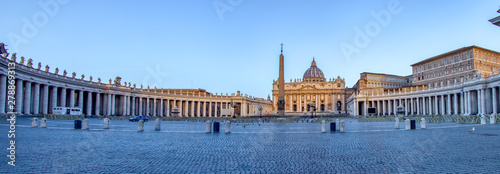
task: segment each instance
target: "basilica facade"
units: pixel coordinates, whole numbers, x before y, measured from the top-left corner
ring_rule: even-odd
[[[346,88],[345,81],[341,77],[326,79],[321,69],[317,65],[314,57],[311,66],[305,72],[302,79],[297,79],[284,83],[284,87],[285,115],[302,115],[306,113],[309,113],[316,108],[316,113],[325,115],[332,114],[339,114],[346,113],[347,109],[345,102],[346,102],[348,97],[354,92],[354,89]],[[273,99],[273,109],[274,113],[277,113],[278,107],[277,99],[279,95],[279,81],[274,80],[272,93]]]

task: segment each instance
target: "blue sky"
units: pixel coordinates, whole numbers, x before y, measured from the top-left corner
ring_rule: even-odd
[[[87,0],[59,1],[52,0],[32,1],[25,0],[11,1],[2,0],[0,40],[8,45],[9,52],[17,52],[19,57],[34,58],[34,64],[50,65],[52,71],[56,68],[80,75],[99,77],[105,82],[118,76],[122,76],[122,81],[166,88],[202,88],[214,93],[233,93],[239,90],[252,96],[265,97],[271,93],[273,79],[277,79],[280,44],[284,43],[285,69],[285,80],[301,78],[315,56],[318,67],[324,71],[326,79],[339,76],[346,79],[346,86],[351,87],[357,82],[360,72],[372,72],[405,75],[411,74],[410,65],[426,58],[466,46],[475,45],[496,51],[500,50],[500,29],[487,21],[498,15],[499,2],[491,0],[474,1],[470,0],[444,1],[419,0],[341,1],[250,0],[174,1]],[[356,44],[355,39],[360,39],[358,29],[367,36]],[[372,13],[390,15],[380,17],[382,23]],[[48,6],[39,4],[53,4]]]

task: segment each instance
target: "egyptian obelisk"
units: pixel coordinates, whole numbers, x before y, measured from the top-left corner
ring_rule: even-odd
[[[284,85],[284,63],[283,48],[283,44],[281,44],[281,52],[279,60],[279,72],[278,87],[279,91],[278,92],[278,116],[284,116],[285,114],[285,108]]]

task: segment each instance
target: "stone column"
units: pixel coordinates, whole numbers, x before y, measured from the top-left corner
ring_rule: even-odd
[[[417,115],[420,115],[420,104],[419,97],[417,97],[415,102],[416,104],[415,103],[416,107]]]
[[[397,115],[397,101],[399,100],[395,99],[393,101],[393,106],[392,111],[393,109],[393,115]]]
[[[144,115],[143,110],[142,97],[138,97],[138,101],[139,103],[138,107],[139,113],[138,115]]]
[[[466,93],[460,93],[460,114],[464,115],[465,111],[464,106],[465,108],[464,99],[464,94]]]
[[[155,98],[153,98],[153,104],[152,102],[153,106],[153,113],[152,111],[153,115],[154,116],[158,116],[157,113],[157,99]]]
[[[388,110],[387,108],[388,114],[388,115],[392,115],[392,108],[391,99],[389,99],[387,100],[387,104]]]
[[[414,107],[413,97],[411,97],[410,100],[410,109],[411,107],[410,111],[410,115],[413,115],[415,106]]]
[[[487,89],[481,89],[481,101],[480,99],[481,107],[481,114],[484,114],[482,115],[486,114],[486,105],[485,101],[486,95],[485,96],[486,90]]]
[[[61,87],[61,92],[60,101],[60,105],[61,107],[65,107],[67,106],[66,103],[66,90],[68,89],[64,88]]]
[[[179,107],[180,105],[179,109],[180,113],[178,114],[181,116],[185,116],[185,114],[184,107],[185,109],[184,105],[183,100],[179,100]]]
[[[39,111],[40,101],[40,85],[39,83],[35,83],[34,88],[34,93],[33,97],[34,95],[33,102],[33,114],[36,115],[40,113]]]
[[[301,94],[298,94],[297,97],[297,108],[298,106],[297,110],[298,112],[302,112],[302,105],[301,107],[302,103]]]
[[[95,115],[98,116],[100,115],[100,106],[101,108],[100,103],[100,93],[97,92],[96,95],[96,99],[95,104],[96,102],[95,107]]]
[[[122,103],[122,115],[124,116],[129,115],[128,113],[129,107],[128,100],[128,96],[124,95],[121,97],[123,102]]]
[[[116,105],[117,107],[116,100],[116,96],[115,94],[111,94],[111,114],[115,116],[117,115],[116,110]]]
[[[184,116],[184,112],[183,108],[184,104],[183,104],[182,100],[179,100],[179,107],[178,105],[179,111],[179,116],[182,116],[180,117]]]
[[[131,116],[135,116],[136,112],[135,102],[136,98],[133,96],[129,97],[131,98],[131,107],[130,105],[131,109],[130,114]]]
[[[131,115],[131,96],[126,96],[126,115]]]
[[[428,104],[429,110],[428,108],[429,111],[429,115],[433,115],[433,109],[434,109],[432,104],[433,102],[432,101],[432,97],[430,96],[429,95]]]
[[[104,116],[108,115],[108,101],[109,99],[108,94],[104,93],[102,95],[102,115]]]
[[[189,100],[186,100],[184,104],[184,108],[183,106],[184,110],[184,116],[189,117]]]
[[[476,96],[477,100],[476,99],[477,105],[477,109],[478,115],[481,115],[482,114],[481,110],[482,112],[481,106],[482,102],[480,101],[482,100],[481,97],[482,97],[481,92],[482,92],[481,89],[476,90],[477,92]]]
[[[164,105],[163,100],[161,97],[159,104],[160,104],[159,111],[159,115],[160,117],[164,117],[163,113],[164,111]]]
[[[88,116],[92,115],[92,92],[88,91],[90,92],[87,92],[87,106],[86,115]],[[80,94],[81,94],[79,98],[81,98],[83,101],[83,91],[81,91]],[[83,108],[83,102],[82,100],[80,104],[79,102],[79,106]]]
[[[43,94],[42,109],[42,114],[48,114],[49,102],[49,86],[47,85],[43,85],[43,92],[42,96]]]
[[[170,117],[170,100],[168,99],[166,99],[166,109],[165,113],[166,111],[165,115],[168,117]]]
[[[405,101],[404,100],[405,104],[405,115],[408,115],[409,108],[408,107],[408,99],[407,98],[404,99]]]
[[[17,112],[19,114],[21,113],[23,106],[22,98],[23,96],[23,80],[19,79],[16,79],[16,91],[15,96],[16,100],[15,111],[13,112]]]
[[[467,104],[468,102],[468,114],[471,115],[472,115],[472,97],[473,97],[472,95],[472,91],[468,91],[468,95],[467,96],[468,100]]]
[[[247,116],[247,104],[244,102],[242,102],[242,112],[241,116]],[[316,102],[318,103],[318,99],[320,98],[316,98]],[[318,112],[318,109],[317,110]]]
[[[112,95],[111,94],[107,94],[107,114],[109,117],[112,113],[111,111],[112,105],[111,107],[112,104],[111,99]]]
[[[468,97],[468,92],[466,91],[464,91],[463,96],[464,101],[463,99],[464,111],[464,115],[467,115],[468,113],[468,105],[469,107],[468,100],[469,100]]]
[[[493,110],[493,114],[499,113],[498,112],[497,103],[498,97],[496,93],[496,87],[494,87],[496,86],[492,87],[492,100]]]
[[[194,101],[195,100],[191,101],[190,112],[190,116],[192,117],[196,116],[194,114]]]
[[[27,81],[26,80],[25,86],[24,103],[24,111],[23,113],[27,115],[30,115],[31,111],[30,113],[31,105],[31,82]]]
[[[448,94],[447,97],[447,114],[450,115],[451,115],[451,110],[452,112],[451,105],[451,94]]]
[[[83,100],[84,102],[83,97],[83,92],[84,91],[80,90],[78,98],[79,98],[78,105],[79,108],[82,108],[83,111]],[[91,101],[90,104],[92,103]]]
[[[57,88],[59,87],[54,86],[52,87],[51,98],[51,106],[48,108],[49,112],[49,113],[53,113],[53,107],[57,107],[58,105],[57,106],[58,99],[57,90],[58,92]]]
[[[424,97],[426,96],[422,97],[422,115],[426,115],[427,112],[426,107],[427,109],[426,104],[426,97]]]
[[[209,101],[209,110],[208,108],[209,114],[208,113],[209,117],[210,117],[214,116],[212,114],[212,103],[213,102]]]
[[[457,115],[458,115],[458,101],[457,94],[455,93],[453,94],[454,102],[454,106],[453,104],[454,108],[454,113],[452,114]]]
[[[69,98],[69,106],[70,108],[75,107],[75,93],[74,89],[70,89]]]
[[[367,114],[367,104],[368,100],[365,99],[364,103],[363,114],[364,115],[366,116]]]
[[[201,107],[201,117],[206,117],[206,101],[203,101],[203,103]]]
[[[146,103],[145,114],[146,116],[150,116],[150,98],[147,97],[146,99]]]
[[[385,100],[382,100],[382,114],[383,116],[386,112],[386,105]]]
[[[199,100],[197,102],[197,110],[196,115],[197,117],[201,117],[200,112],[201,114],[200,109],[200,104],[201,104]]]
[[[6,113],[6,111],[7,105],[6,107],[7,99],[7,76],[3,75],[0,75],[0,114]]]
[[[444,105],[445,101],[444,99],[445,95],[441,95],[441,115],[445,115],[446,114],[445,109],[445,103]]]

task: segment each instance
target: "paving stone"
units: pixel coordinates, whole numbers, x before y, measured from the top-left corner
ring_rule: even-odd
[[[145,122],[144,132],[137,132],[137,123],[124,120],[111,120],[110,125],[111,129],[103,129],[101,120],[90,118],[90,130],[73,130],[73,120],[47,120],[47,128],[31,128],[31,118],[19,117],[16,127],[16,167],[7,166],[6,150],[2,151],[0,173],[227,173],[388,173],[500,173],[500,125],[480,125],[445,123],[427,123],[427,130],[396,130],[393,123],[362,122],[352,119],[346,119],[346,133],[321,133],[321,123],[267,123],[263,125],[251,124],[244,127],[232,125],[230,134],[220,133],[205,133],[205,122],[166,121],[161,124],[161,131],[154,131],[154,122]],[[9,125],[5,119],[0,121],[0,132],[7,133]],[[0,146],[3,150],[9,146],[6,134]],[[476,126],[476,132],[468,133],[472,126]]]

